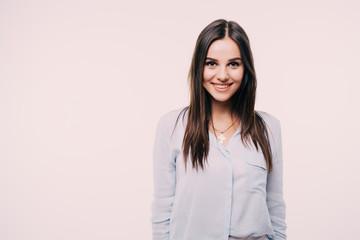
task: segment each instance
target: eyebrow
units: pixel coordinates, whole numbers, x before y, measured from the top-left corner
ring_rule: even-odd
[[[240,60],[241,62],[241,58],[240,57],[236,57],[228,60],[231,61]],[[218,60],[210,57],[207,57],[206,60],[209,60],[216,61]]]

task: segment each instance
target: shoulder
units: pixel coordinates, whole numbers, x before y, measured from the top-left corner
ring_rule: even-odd
[[[266,125],[269,130],[268,132],[270,135],[271,142],[273,151],[275,155],[274,154],[274,159],[278,159],[277,155],[282,154],[281,124],[280,121],[277,117],[272,114],[262,111],[256,111],[258,115],[260,115],[263,120],[264,120]],[[273,160],[276,161],[280,161],[278,160]]]
[[[259,115],[266,121],[270,123],[280,123],[280,120],[275,116],[274,115],[264,111],[256,110],[254,111]]]
[[[281,123],[279,119],[280,118],[278,118],[272,114],[268,113],[268,112],[256,110],[255,112],[263,119],[266,125],[270,130],[273,135],[278,135],[281,130]]]
[[[186,107],[182,107],[171,110],[161,115],[158,121],[158,126],[167,130],[173,129],[176,123],[180,124],[180,123],[184,121],[186,123],[185,118],[187,115],[187,105]]]

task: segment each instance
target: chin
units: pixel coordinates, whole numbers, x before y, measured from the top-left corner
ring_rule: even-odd
[[[231,97],[213,97],[214,100],[220,102],[225,102],[229,101]]]

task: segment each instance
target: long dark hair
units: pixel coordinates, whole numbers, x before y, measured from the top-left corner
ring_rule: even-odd
[[[233,21],[227,21],[223,19],[218,19],[206,26],[200,34],[197,40],[188,76],[190,91],[190,105],[185,107],[180,113],[177,119],[175,127],[181,114],[188,111],[188,118],[182,145],[185,164],[185,171],[189,153],[192,161],[192,167],[198,171],[199,166],[204,170],[205,160],[207,163],[207,158],[209,150],[209,135],[208,131],[209,121],[212,121],[211,104],[211,96],[203,86],[203,74],[207,53],[211,43],[227,36],[235,41],[240,50],[242,62],[244,65],[244,75],[240,86],[231,98],[231,113],[239,118],[241,126],[240,133],[242,141],[246,147],[251,138],[258,152],[258,144],[262,150],[269,173],[272,169],[272,159],[271,148],[265,122],[255,110],[255,103],[257,82],[252,53],[250,47],[250,43],[247,35],[241,26]]]

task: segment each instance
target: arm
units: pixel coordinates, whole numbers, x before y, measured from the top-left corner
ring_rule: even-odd
[[[275,240],[281,240],[286,239],[286,230],[287,226],[285,221],[286,213],[286,208],[285,203],[283,197],[283,164],[282,147],[282,143],[281,128],[280,121],[276,119],[275,129],[274,134],[275,149],[273,159],[273,171],[268,174],[267,181],[267,198],[266,200],[270,216],[271,221],[275,235],[270,239]]]
[[[175,194],[176,176],[176,164],[174,159],[172,159],[170,152],[170,139],[171,131],[167,130],[168,123],[167,125],[164,117],[159,120],[157,127],[153,151],[153,170],[154,198],[151,205],[152,215],[151,220],[152,224],[153,240],[168,240],[170,232],[170,219],[173,202]]]

